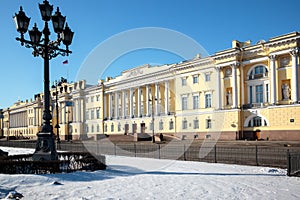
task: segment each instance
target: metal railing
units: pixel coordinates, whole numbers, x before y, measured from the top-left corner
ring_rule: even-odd
[[[287,175],[290,176],[300,176],[300,152],[292,152],[288,151],[287,154]]]
[[[136,157],[143,157],[161,159],[170,159],[205,162],[224,163],[250,165],[286,168],[288,169],[288,174],[292,175],[299,170],[299,154],[294,155],[294,153],[286,147],[257,146],[253,145],[249,146],[231,146],[213,145],[210,147],[201,147],[201,144],[197,143],[190,144],[182,142],[154,144],[152,143],[139,142],[121,143],[102,142],[101,141],[73,142],[62,142],[58,148],[60,151],[83,152],[89,152],[96,155],[104,154],[109,155],[127,156]],[[0,141],[0,146],[6,146],[26,148],[35,148],[35,141]]]

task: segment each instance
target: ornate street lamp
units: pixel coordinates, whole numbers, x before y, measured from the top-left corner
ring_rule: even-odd
[[[65,22],[65,17],[60,14],[59,7],[52,17],[53,5],[48,4],[50,3],[46,0],[44,0],[42,4],[39,4],[40,13],[45,24],[43,31],[39,31],[35,23],[33,27],[29,32],[30,40],[24,39],[24,35],[27,31],[29,26],[30,18],[27,17],[21,6],[19,13],[13,17],[15,22],[17,31],[21,34],[21,38],[16,38],[16,40],[20,41],[23,47],[24,43],[26,48],[33,48],[33,54],[35,57],[40,56],[44,59],[44,101],[43,122],[42,131],[37,134],[38,138],[35,152],[33,156],[34,160],[57,160],[57,153],[55,148],[54,139],[53,128],[51,122],[52,117],[50,111],[50,102],[49,79],[49,60],[58,56],[58,55],[67,56],[72,53],[69,49],[69,45],[71,45],[74,34]],[[49,37],[50,35],[50,31],[48,26],[48,22],[52,19],[53,28],[58,38],[54,41],[50,41]],[[60,48],[61,41],[66,47],[65,49]]]

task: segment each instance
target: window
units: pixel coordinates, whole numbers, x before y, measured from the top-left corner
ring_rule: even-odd
[[[100,99],[100,95],[97,95],[96,97],[96,101],[99,101]]]
[[[211,94],[205,94],[205,108],[210,108],[211,106]]]
[[[174,128],[174,123],[171,118],[171,121],[169,123],[169,130],[173,130]]]
[[[199,97],[200,96],[197,95],[193,96],[193,109],[199,109]]]
[[[187,106],[188,108],[187,103],[187,96],[183,96],[182,99],[182,110],[187,110]]]
[[[89,128],[87,124],[86,126],[86,133],[90,132],[89,131]]]
[[[91,110],[91,119],[94,119],[94,110]]]
[[[91,130],[92,134],[94,131],[94,125],[92,125]]]
[[[86,101],[87,104],[89,102],[89,98],[87,96]]]
[[[94,102],[94,97],[92,96],[91,98],[91,102]]]
[[[186,86],[187,84],[187,80],[185,76],[183,79],[182,77],[182,86]]]
[[[211,119],[207,119],[206,122],[206,129],[211,129],[212,128],[212,124]]]
[[[97,125],[97,131],[99,134],[100,131],[100,127],[98,123]]]
[[[266,120],[262,119],[262,117],[257,116],[253,117],[250,121],[249,120],[248,127],[254,127],[267,126],[267,124]]]
[[[257,117],[253,118],[253,126],[257,127],[262,125],[261,121],[262,121],[261,117]]]
[[[89,111],[87,109],[86,114],[86,119],[89,120]]]
[[[205,73],[205,81],[208,82],[210,81],[210,73]]]
[[[248,84],[247,82],[248,90],[248,103],[256,106],[260,106],[262,104],[260,103],[269,102],[270,98],[269,97],[270,93],[269,88],[269,81],[266,77],[268,76],[268,72],[267,68],[263,65],[259,65],[251,68],[248,73]]]
[[[99,107],[96,111],[96,115],[97,119],[100,119],[100,111]]]
[[[198,82],[198,75],[194,75],[193,78],[193,84],[197,84]]]
[[[149,126],[151,131],[153,130],[153,122],[150,122]]]
[[[107,132],[107,124],[105,124],[104,127],[104,132]]]
[[[182,129],[187,129],[187,121],[185,117],[184,120],[182,122]]]
[[[121,125],[122,124],[118,123],[118,132],[122,131],[121,130]]]
[[[114,130],[114,124],[111,124],[111,132],[115,131]]]
[[[262,103],[263,101],[263,85],[256,85],[256,103]]]
[[[260,66],[257,66],[253,69],[250,71],[248,78],[249,80],[258,79],[262,78],[267,76],[268,71],[266,67],[262,65],[258,65]]]
[[[163,130],[163,122],[162,119],[159,123],[159,130]]]
[[[199,120],[196,118],[194,121],[194,129],[198,129],[199,127]]]

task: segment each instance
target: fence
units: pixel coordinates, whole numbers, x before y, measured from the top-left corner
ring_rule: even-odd
[[[69,143],[65,142],[61,143],[57,148],[62,151],[81,152],[89,152],[96,155],[104,154],[111,155],[152,158],[161,159],[171,159],[193,161],[198,161],[220,163],[241,164],[248,165],[265,166],[286,168],[292,172],[287,174],[294,174],[295,169],[299,169],[299,154],[296,158],[292,151],[285,147],[257,146],[228,146],[212,145],[209,147],[201,147],[201,144],[192,144],[181,142],[156,144],[150,143],[116,143],[96,141],[87,141],[83,143],[79,142]],[[35,141],[0,141],[0,146],[7,146],[27,148],[35,148]]]
[[[287,154],[288,161],[287,162],[287,175],[290,176],[300,176],[300,152],[292,152],[288,151]]]

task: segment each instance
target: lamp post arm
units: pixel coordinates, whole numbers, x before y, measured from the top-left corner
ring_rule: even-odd
[[[43,55],[45,47],[47,46],[48,50],[49,58],[50,59],[57,57],[59,55],[65,56],[70,54],[73,52],[68,49],[69,48],[65,49],[58,48],[59,44],[58,42],[50,42],[50,44],[46,45],[44,44],[46,43],[34,43],[30,41],[23,38],[18,38],[17,36],[16,40],[21,42],[22,47],[25,43],[25,47],[28,48],[32,48],[34,49],[33,54],[35,56]]]

